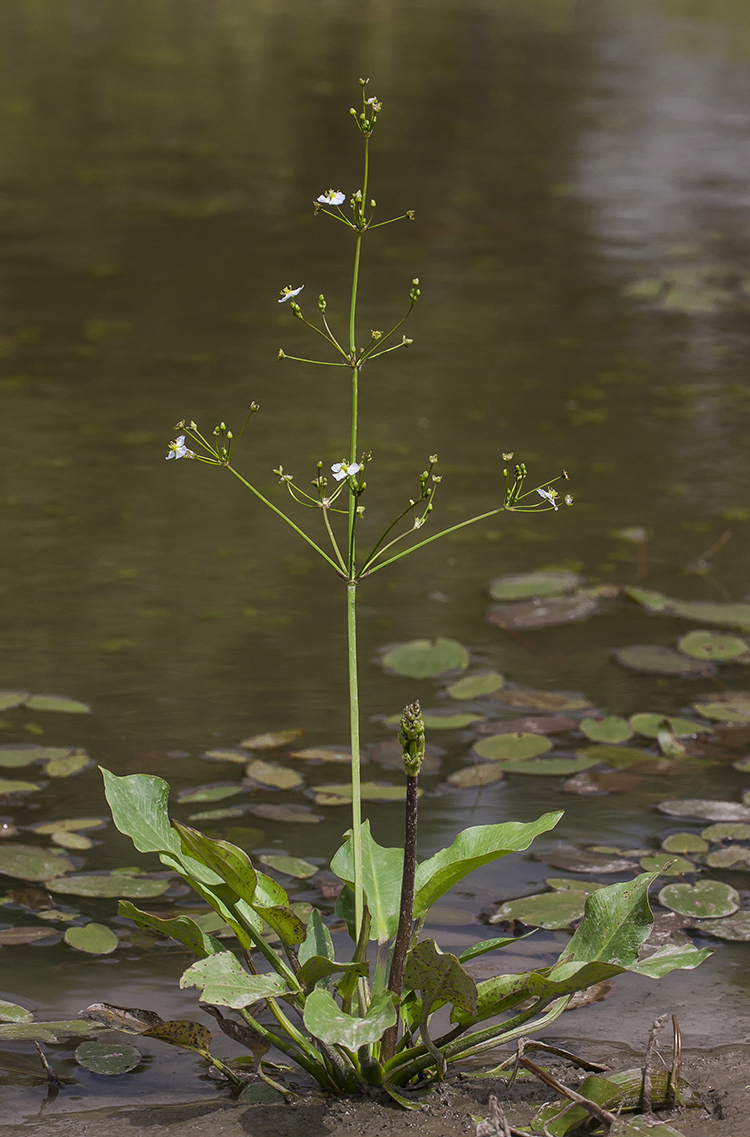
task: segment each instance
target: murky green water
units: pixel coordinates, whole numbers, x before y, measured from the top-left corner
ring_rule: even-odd
[[[525,686],[582,691],[608,711],[679,710],[701,686],[696,680],[656,680],[616,667],[608,651],[627,642],[671,642],[686,626],[622,604],[586,623],[511,636],[485,624],[487,583],[498,574],[553,564],[576,565],[590,580],[630,584],[637,577],[634,547],[610,536],[619,527],[648,526],[648,586],[689,598],[747,598],[750,399],[747,383],[750,17],[742,6],[686,0],[323,3],[7,0],[0,12],[0,388],[3,398],[2,686],[65,693],[93,704],[93,717],[38,716],[45,744],[76,744],[119,773],[149,770],[182,787],[234,773],[200,761],[202,751],[272,727],[303,726],[307,745],[347,742],[342,588],[236,483],[195,463],[163,463],[174,422],[238,422],[251,398],[261,403],[238,464],[273,496],[281,492],[270,470],[279,463],[299,475],[346,452],[348,398],[335,373],[275,362],[278,347],[305,356],[311,343],[275,298],[286,282],[325,292],[334,318],[344,317],[349,269],[347,234],[311,215],[310,201],[331,184],[350,190],[359,178],[357,139],[346,113],[363,73],[385,105],[375,144],[373,191],[384,216],[413,206],[417,222],[382,230],[365,251],[362,326],[384,327],[400,315],[412,275],[421,277],[423,297],[408,328],[415,345],[364,376],[362,443],[374,451],[369,511],[375,523],[411,494],[426,455],[440,453],[445,524],[495,504],[502,450],[513,449],[541,478],[565,464],[577,508],[541,518],[502,518],[407,560],[361,588],[361,636],[366,740],[385,735],[372,716],[395,711],[417,695],[427,707],[443,705],[440,682],[397,680],[371,661],[382,644],[418,636],[450,635],[471,647],[475,659]],[[567,807],[563,838],[631,842],[662,836],[665,823],[637,796],[562,797],[555,781],[517,778],[483,793],[429,795],[423,804],[425,854],[449,841],[457,827]],[[39,1017],[65,1017],[95,998],[188,1010],[161,982],[183,963],[159,952],[95,960],[58,948],[3,948],[3,995],[39,1005]],[[485,870],[464,903],[473,909],[542,880],[546,867],[520,860],[505,872]],[[94,773],[62,782],[40,800],[57,816],[104,811]],[[725,947],[700,977],[729,1000],[744,947]],[[266,826],[265,848],[305,854],[312,844],[305,829]],[[336,812],[314,831],[314,853],[326,859],[336,847],[344,819]],[[108,832],[95,867],[133,862],[130,844]],[[399,812],[381,804],[370,811],[381,841],[397,841]],[[685,567],[723,538],[708,575],[685,574]],[[695,977],[669,980],[676,999],[694,1000]],[[1,740],[32,740],[16,712]],[[447,762],[459,766],[468,740],[451,735]],[[715,773],[679,793],[718,793]],[[723,796],[738,796],[740,777],[721,771]],[[25,824],[44,815],[30,806],[5,812]],[[741,687],[747,670],[734,669],[726,685]],[[187,1068],[172,1055],[156,1069]]]

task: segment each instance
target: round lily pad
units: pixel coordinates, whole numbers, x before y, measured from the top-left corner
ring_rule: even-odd
[[[42,882],[54,877],[59,877],[66,873],[74,872],[75,866],[67,857],[49,850],[27,845],[3,843],[0,847],[0,873],[13,878],[34,882]]]
[[[738,658],[748,651],[748,645],[746,641],[730,634],[711,630],[695,630],[684,635],[678,642],[678,650],[696,659],[707,659],[715,662],[730,661]]]
[[[575,751],[578,756],[586,759],[591,763],[605,763],[622,768],[646,762],[656,762],[656,756],[636,747],[599,744]]]
[[[86,704],[64,696],[44,695],[33,695],[25,701],[26,708],[30,710],[85,714],[91,713],[91,707]]]
[[[382,658],[382,665],[397,674],[414,678],[425,678],[438,676],[457,669],[465,670],[469,663],[469,654],[466,648],[455,640],[441,637],[433,641],[428,639],[420,639],[397,645],[385,652]]]
[[[686,677],[697,676],[707,676],[715,673],[715,667],[710,662],[695,659],[662,645],[633,645],[613,650],[613,654],[617,662],[632,670],[654,674],[677,675]]]
[[[681,832],[670,835],[662,841],[662,848],[669,853],[700,853],[708,851],[709,845],[707,840],[693,833],[685,832]]]
[[[295,771],[273,763],[266,762],[260,759],[254,759],[248,763],[245,773],[248,778],[265,786],[281,789],[296,789],[304,784],[303,778]]]
[[[535,776],[544,776],[567,777],[588,769],[597,762],[578,757],[561,756],[550,758],[532,758],[518,761],[504,762],[501,768],[507,773],[514,773]]]
[[[686,719],[650,713],[638,713],[631,716],[628,721],[632,729],[637,733],[650,738],[656,739],[665,722],[669,724],[669,727],[677,738],[687,738],[710,729],[704,724],[696,723]]]
[[[591,850],[583,850],[573,847],[563,847],[538,855],[539,859],[551,866],[567,872],[613,874],[617,874],[631,871],[636,868],[635,862],[613,853],[604,853]]]
[[[53,831],[50,835],[51,842],[59,846],[74,851],[84,851],[92,848],[94,843],[90,838],[79,832],[63,829]]]
[[[557,891],[573,891],[585,893],[587,895],[606,886],[602,884],[596,883],[589,881],[564,878],[548,878],[544,881],[549,887]]]
[[[750,869],[750,848],[742,845],[731,845],[726,847],[721,847],[707,854],[706,863],[710,868],[731,869],[741,869],[746,870]]]
[[[490,595],[494,600],[509,601],[558,596],[579,586],[583,579],[576,573],[564,570],[541,570],[541,571],[501,576],[490,585]]]
[[[67,944],[77,950],[92,954],[109,954],[118,948],[119,941],[114,932],[106,925],[91,922],[83,926],[67,928],[64,939]]]
[[[727,841],[750,841],[750,824],[738,822],[726,822],[712,825],[702,830],[701,837],[709,842]]]
[[[740,908],[740,898],[735,889],[720,881],[703,879],[694,884],[678,883],[667,885],[659,893],[658,900],[662,906],[686,916],[702,919],[730,916]]]
[[[259,856],[259,859],[262,863],[279,872],[298,879],[306,879],[314,875],[319,870],[317,866],[301,858],[281,855],[268,854]]]
[[[504,628],[536,628],[563,624],[583,620],[596,612],[601,604],[599,598],[583,591],[569,596],[554,596],[539,600],[520,601],[496,606],[490,609],[487,619],[491,624]]]
[[[534,757],[549,751],[552,747],[551,740],[542,735],[530,733],[518,732],[519,733],[493,735],[481,739],[474,744],[474,750],[480,757],[494,761],[516,761]]]
[[[221,784],[209,784],[181,791],[177,794],[177,800],[181,803],[220,801],[247,791],[241,783],[223,783]]]
[[[573,889],[564,891],[557,891],[525,897],[502,904],[488,922],[494,924],[518,920],[526,924],[551,929],[565,928],[583,916],[587,894]]]
[[[708,920],[696,922],[693,926],[702,933],[727,941],[750,941],[750,910],[741,910],[725,919]]]
[[[712,702],[695,702],[694,707],[697,712],[709,719],[730,722],[746,723],[750,721],[750,696],[746,695],[742,697],[738,696],[732,701],[721,701],[715,696]]]
[[[50,777],[59,778],[68,777],[79,773],[93,765],[92,761],[87,753],[78,751],[63,758],[59,758],[48,761],[45,766],[45,774]]]
[[[141,1054],[135,1047],[125,1044],[105,1044],[97,1042],[85,1042],[78,1046],[75,1052],[76,1062],[81,1066],[96,1074],[105,1075],[118,1075],[126,1073],[134,1069],[141,1062]]]
[[[17,926],[10,928],[0,929],[0,946],[15,946],[35,943],[39,941],[56,939],[59,935],[56,929],[48,927],[41,927],[37,925],[30,926]]]
[[[642,869],[646,872],[657,872],[661,875],[679,875],[696,872],[696,866],[686,858],[677,856],[667,853],[661,853],[641,858],[640,863]]]
[[[705,799],[670,799],[658,803],[656,808],[661,812],[671,816],[695,818],[699,820],[732,822],[737,821],[750,822],[750,806],[742,803],[728,801]]]
[[[461,700],[467,700],[479,698],[486,695],[492,694],[504,686],[503,676],[495,672],[491,672],[462,678],[447,688],[448,694],[453,698]]]
[[[504,779],[504,774],[500,766],[490,763],[481,763],[466,767],[451,774],[447,780],[451,785],[461,788],[466,788],[484,786]]]
[[[170,886],[170,880],[156,879],[143,876],[131,877],[121,874],[107,874],[73,875],[47,881],[46,886],[49,891],[68,895],[117,898],[124,897],[145,899],[162,895]]]
[[[609,743],[620,743],[632,737],[633,730],[627,721],[620,716],[610,715],[601,720],[585,717],[581,720],[580,728],[589,739],[596,742]]]
[[[442,729],[463,729],[475,723],[483,721],[483,716],[469,713],[452,714],[423,712],[422,716],[425,728],[429,730]]]
[[[539,690],[503,690],[501,694],[494,696],[503,703],[513,707],[537,711],[550,711],[554,712],[586,710],[590,708],[592,704],[582,696],[559,692]]]

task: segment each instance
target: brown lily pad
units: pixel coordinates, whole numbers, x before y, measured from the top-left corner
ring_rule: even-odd
[[[656,807],[658,811],[670,816],[695,818],[699,820],[718,822],[750,822],[750,806],[739,802],[705,799],[671,799],[660,802]]]
[[[529,629],[569,623],[582,620],[594,614],[600,608],[600,599],[584,591],[568,596],[549,597],[498,605],[491,608],[487,618],[490,623],[503,628],[516,629]]]
[[[592,706],[591,702],[582,696],[560,692],[528,689],[522,690],[510,690],[504,689],[493,697],[507,705],[521,709],[544,711],[570,711],[587,710]]]
[[[690,657],[663,645],[651,645],[633,645],[613,650],[614,657],[619,664],[631,670],[652,674],[676,675],[686,677],[703,677],[717,673],[712,663]]]
[[[637,862],[616,855],[604,853],[598,853],[592,850],[582,850],[572,846],[561,846],[556,849],[535,855],[537,859],[553,867],[567,872],[613,874],[623,873],[637,870]]]

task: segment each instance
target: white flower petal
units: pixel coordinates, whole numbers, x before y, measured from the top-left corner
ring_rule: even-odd
[[[556,495],[553,492],[539,488],[535,491],[543,498],[549,501],[552,505],[556,512],[559,508],[555,500]]]
[[[279,303],[284,303],[289,299],[298,295],[304,287],[304,284],[295,289],[290,286],[285,286],[281,291]]]
[[[339,205],[345,201],[345,193],[331,189],[318,197],[317,201],[322,204]]]

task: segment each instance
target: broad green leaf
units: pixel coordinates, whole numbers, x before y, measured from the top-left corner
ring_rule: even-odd
[[[745,654],[748,650],[748,645],[745,640],[731,634],[708,630],[696,630],[681,637],[677,646],[680,651],[694,658],[711,660],[716,662],[731,661]]]
[[[304,784],[303,778],[295,771],[273,763],[269,763],[257,758],[248,763],[245,772],[247,778],[266,786],[281,789],[296,789]]]
[[[304,1011],[304,1025],[313,1036],[326,1043],[342,1045],[353,1051],[379,1040],[387,1029],[395,1024],[397,1017],[392,993],[384,990],[374,997],[365,1016],[356,1018],[343,1012],[328,991],[316,987],[307,998]]]
[[[398,924],[403,868],[403,849],[382,847],[372,837],[368,820],[362,825],[362,860],[364,888],[371,919],[371,938],[383,943],[391,939],[395,934]],[[346,835],[344,843],[331,860],[331,870],[342,880],[353,888],[354,874],[350,830]]]
[[[618,663],[632,670],[653,674],[684,676],[712,675],[716,670],[710,662],[690,657],[663,645],[651,644],[653,645],[632,645],[614,650],[613,654]]]
[[[424,678],[438,676],[457,669],[465,670],[469,663],[469,652],[457,641],[441,637],[433,641],[426,639],[420,639],[397,645],[383,654],[382,661],[383,666],[401,675],[417,678]]]
[[[296,977],[299,983],[308,991],[316,987],[318,983],[336,973],[348,973],[359,976],[366,976],[369,969],[368,961],[339,963],[323,955],[314,955],[309,957],[301,967]]]
[[[247,854],[243,850],[228,842],[213,839],[188,826],[174,821],[174,829],[181,838],[183,846],[187,853],[201,862],[221,879],[240,897],[251,904],[257,881],[256,872]]]
[[[126,1073],[135,1068],[141,1062],[141,1054],[136,1048],[125,1044],[106,1044],[95,1042],[84,1042],[75,1050],[75,1059],[78,1064],[96,1074],[113,1076]]]
[[[151,1037],[187,1049],[194,1051],[205,1056],[209,1055],[212,1038],[212,1034],[208,1027],[200,1023],[190,1020],[167,1020],[160,1023],[142,1032],[144,1037]]]
[[[482,940],[461,952],[458,958],[459,962],[465,963],[482,955],[493,951],[498,950],[511,944],[515,944],[533,933],[529,932],[520,936],[502,937],[498,937]]]
[[[553,744],[546,736],[533,733],[515,732],[516,733],[492,735],[481,739],[474,743],[474,751],[483,758],[494,761],[516,761],[534,757],[549,751]]]
[[[33,1021],[33,1013],[21,1006],[0,998],[0,1023],[25,1023]]]
[[[447,891],[475,869],[511,852],[524,851],[537,836],[554,828],[562,816],[560,811],[545,814],[532,823],[509,822],[500,824],[471,827],[462,831],[451,844],[416,867],[414,917],[418,918],[426,913],[432,904]]]
[[[504,686],[504,677],[497,673],[491,672],[462,678],[447,688],[448,693],[453,699],[466,700],[475,699],[485,695],[492,694]]]
[[[707,725],[694,722],[683,718],[649,713],[639,713],[631,716],[628,721],[633,730],[637,733],[650,738],[656,739],[663,723],[667,722],[677,738],[687,738],[710,729]]]
[[[44,695],[33,695],[25,701],[25,707],[30,710],[63,712],[68,713],[91,713],[91,707],[86,704],[64,696]]]
[[[13,878],[33,882],[42,882],[66,873],[74,872],[76,866],[66,857],[50,850],[22,844],[12,844],[3,842],[0,846],[0,873]]]
[[[703,879],[692,885],[681,883],[671,884],[664,887],[659,894],[659,902],[662,906],[686,916],[694,917],[698,919],[719,918],[733,915],[740,907],[740,897],[736,890],[721,881]]]
[[[648,937],[652,923],[652,915],[648,901],[648,889],[658,874],[640,874],[635,880],[610,885],[591,894],[586,901],[584,917],[564,953],[573,956],[574,961],[604,961],[629,967],[637,960],[639,949]]]
[[[526,924],[549,929],[559,929],[568,927],[583,916],[587,893],[575,890],[557,891],[525,897],[502,904],[490,919],[491,924],[518,920]]]
[[[84,926],[67,928],[63,939],[71,947],[79,951],[100,955],[109,954],[117,949],[119,942],[118,938],[108,926],[91,922]]]
[[[185,916],[179,916],[172,918],[161,918],[141,911],[129,902],[121,900],[118,908],[120,915],[130,918],[139,928],[170,937],[182,943],[197,955],[203,957],[225,951],[225,947],[205,931],[192,918]]]
[[[301,965],[314,956],[323,956],[330,960],[334,960],[334,949],[331,935],[320,914],[317,909],[313,909],[307,928],[307,933],[304,941],[299,945],[298,958]]]
[[[66,895],[115,898],[128,897],[144,899],[157,897],[167,891],[170,886],[169,880],[151,878],[143,876],[128,877],[121,874],[79,874],[56,878],[45,883],[49,891]]]
[[[314,875],[318,870],[318,866],[298,857],[270,854],[265,854],[258,858],[262,863],[275,870],[289,876],[299,879],[306,879]]]
[[[199,960],[184,972],[180,981],[180,988],[195,987],[199,989],[201,1002],[240,1009],[265,998],[276,997],[289,993],[290,989],[284,977],[276,973],[252,975],[243,969],[234,955],[229,952],[223,952]]]
[[[167,805],[169,790],[168,784],[162,779],[153,775],[137,774],[119,777],[100,767],[104,781],[105,794],[111,810],[114,823],[119,831],[130,838],[139,852],[168,852],[178,857],[181,851],[180,839],[170,824]]]
[[[496,976],[477,984],[477,1008],[475,1014],[469,1014],[454,1007],[451,1016],[451,1022],[466,1025],[493,1017],[527,999],[530,993],[528,983],[531,972]]]
[[[611,715],[601,720],[585,717],[581,720],[580,729],[591,741],[606,743],[618,743],[628,740],[633,735],[633,730],[625,719],[617,715]]]
[[[520,600],[540,597],[558,596],[577,587],[582,583],[582,579],[578,574],[565,570],[542,570],[534,572],[508,575],[497,578],[490,586],[490,596],[496,600]]]
[[[477,989],[475,981],[463,968],[455,955],[441,952],[434,940],[429,939],[421,942],[409,952],[404,969],[404,986],[421,992],[424,1004],[432,1004],[437,1000],[452,1005],[460,1012],[473,1016],[477,1010]]]

